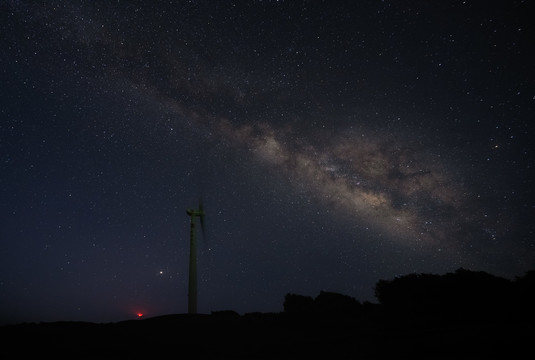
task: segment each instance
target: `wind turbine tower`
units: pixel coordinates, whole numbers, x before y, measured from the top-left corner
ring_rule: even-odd
[[[204,237],[204,218],[205,214],[203,208],[202,201],[200,201],[198,209],[187,209],[186,212],[189,217],[190,215],[190,246],[189,269],[188,299],[188,314],[197,314],[197,247],[195,226],[196,224],[196,217],[200,218],[201,229]]]

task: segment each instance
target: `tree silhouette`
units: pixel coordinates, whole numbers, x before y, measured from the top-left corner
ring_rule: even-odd
[[[337,314],[353,315],[359,312],[361,305],[357,300],[349,296],[336,293],[330,292],[321,291],[319,295],[315,298],[314,302],[317,312],[324,314],[328,314],[332,315]]]
[[[287,294],[285,297],[284,303],[283,305],[285,313],[292,314],[310,314],[314,312],[314,301],[312,297],[294,294]]]
[[[386,307],[398,314],[419,318],[425,318],[429,320],[452,322],[481,321],[490,322],[504,317],[511,300],[512,283],[506,279],[494,276],[484,272],[476,272],[460,268],[454,273],[449,273],[444,275],[422,274],[412,274],[396,278],[392,280],[381,280],[376,284],[375,292],[377,299]]]

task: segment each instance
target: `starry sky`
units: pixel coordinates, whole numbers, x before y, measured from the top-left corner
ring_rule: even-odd
[[[139,311],[147,316],[187,312],[189,219],[184,210],[196,207],[202,196],[206,213],[206,233],[199,238],[199,311],[279,312],[287,292],[316,296],[320,290],[335,291],[374,303],[375,282],[414,272],[443,273],[462,267],[511,278],[535,267],[533,169],[535,94],[533,2],[526,1],[187,1],[8,1],[0,1],[0,322],[79,320],[104,322],[130,319]]]

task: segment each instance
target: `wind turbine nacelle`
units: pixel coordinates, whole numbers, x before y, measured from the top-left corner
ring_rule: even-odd
[[[187,209],[186,211],[187,215],[192,216],[197,216],[202,217],[206,214],[203,213],[205,212],[201,210]]]

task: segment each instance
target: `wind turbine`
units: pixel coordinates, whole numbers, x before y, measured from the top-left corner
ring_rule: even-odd
[[[188,299],[188,314],[197,314],[197,248],[195,226],[196,217],[200,218],[201,229],[204,237],[205,230],[204,225],[204,219],[205,213],[204,213],[202,200],[200,200],[198,209],[187,209],[186,212],[189,217],[190,215],[190,246],[189,269]]]

